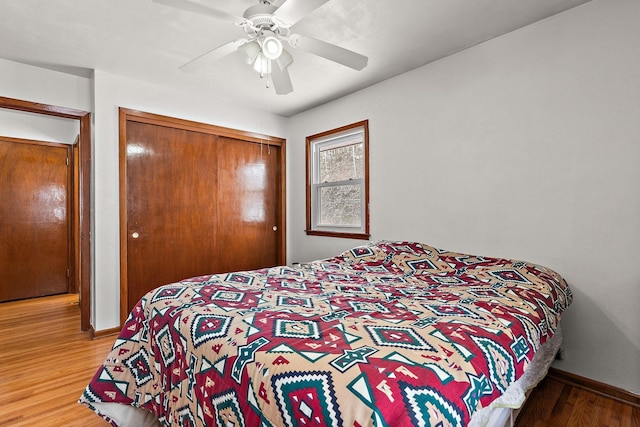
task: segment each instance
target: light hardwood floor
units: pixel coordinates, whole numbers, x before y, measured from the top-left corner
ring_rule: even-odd
[[[90,340],[88,334],[79,331],[80,319],[77,295],[63,295],[0,304],[0,426],[43,426],[48,427],[67,426],[88,427],[109,425],[88,409],[77,403],[78,398],[108,353],[116,336]],[[571,384],[550,374],[533,392],[517,420],[515,427],[640,427],[640,405],[623,403]]]
[[[61,295],[20,301],[0,303],[0,426],[83,426],[109,426],[107,423],[77,401],[86,386],[108,353],[116,336],[102,338],[91,341],[88,333],[80,331],[80,314],[77,295]]]

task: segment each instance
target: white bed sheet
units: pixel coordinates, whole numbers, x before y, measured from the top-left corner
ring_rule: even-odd
[[[526,400],[529,391],[535,387],[546,375],[562,344],[562,331],[559,324],[553,337],[542,345],[536,354],[523,376],[515,382],[509,386],[504,394],[495,400],[487,407],[482,409],[474,414],[470,422],[468,427],[512,427],[515,422],[515,414],[518,409],[522,408]]]

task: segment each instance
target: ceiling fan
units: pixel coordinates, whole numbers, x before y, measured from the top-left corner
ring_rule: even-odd
[[[184,71],[193,71],[208,63],[219,59],[236,51],[262,76],[270,75],[277,94],[285,95],[293,90],[288,68],[293,61],[291,54],[283,48],[283,40],[292,47],[313,54],[357,70],[363,69],[367,64],[368,58],[360,54],[324,41],[298,34],[292,34],[290,30],[296,23],[330,0],[286,0],[279,6],[274,5],[276,0],[259,0],[259,3],[246,9],[241,17],[188,0],[152,0],[156,3],[231,22],[244,29],[247,36],[224,44],[209,51],[182,65],[180,69]]]

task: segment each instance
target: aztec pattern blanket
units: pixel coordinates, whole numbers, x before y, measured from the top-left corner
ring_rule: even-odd
[[[156,288],[141,299],[132,311],[107,358],[79,400],[100,414],[93,402],[114,402],[141,407],[155,413],[162,425],[181,426],[464,426],[477,410],[488,405],[523,374],[540,345],[553,335],[562,313],[573,299],[565,280],[548,268],[524,262],[452,253],[414,242],[381,242],[355,248],[336,257],[293,267],[283,267],[198,277]]]

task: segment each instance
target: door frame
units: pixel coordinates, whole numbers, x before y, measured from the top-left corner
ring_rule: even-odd
[[[79,235],[75,235],[74,251],[76,255],[71,260],[74,264],[74,282],[79,285],[80,299],[79,303],[81,314],[80,318],[81,322],[80,329],[85,332],[91,328],[91,268],[92,264],[91,241],[91,178],[91,112],[5,97],[0,97],[0,108],[70,119],[78,120],[80,128],[77,145],[78,154],[76,176],[78,187],[72,190],[74,194],[78,194],[78,200],[73,201],[78,205],[78,215],[74,216],[72,225]]]
[[[282,138],[246,131],[150,113],[119,107],[119,163],[120,249],[120,322],[123,327],[129,314],[128,305],[127,235],[128,229],[127,206],[127,160],[126,156],[127,138],[127,121],[156,125],[226,137],[257,143],[280,147],[280,200],[277,229],[281,231],[278,249],[278,263],[283,266],[286,262],[286,140]]]

